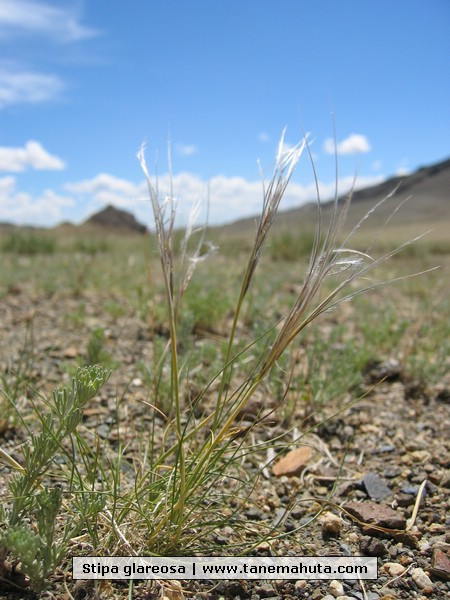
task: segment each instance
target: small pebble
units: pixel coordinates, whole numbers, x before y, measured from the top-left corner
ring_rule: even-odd
[[[343,585],[339,580],[332,580],[329,585],[328,587],[328,591],[336,598],[343,595],[344,594],[344,590]]]
[[[342,521],[340,517],[330,512],[325,512],[322,516],[322,533],[327,536],[335,536],[339,535],[342,527]]]
[[[381,478],[375,473],[370,472],[363,477],[362,483],[366,490],[367,494],[369,498],[377,500],[383,499],[391,495],[393,493],[382,478]]]
[[[256,593],[261,597],[259,598],[268,598],[273,596],[276,595],[276,591],[272,585],[267,583],[266,583],[255,589]]]
[[[363,536],[360,541],[360,549],[363,554],[374,557],[379,556],[385,555],[387,551],[385,546],[382,541],[377,538],[369,536]]]
[[[392,577],[398,577],[402,575],[405,571],[406,569],[401,564],[393,562],[388,562],[383,565],[383,570],[387,573]]]
[[[305,580],[297,580],[294,585],[295,588],[301,590],[305,588],[308,584],[309,583]]]
[[[420,463],[427,462],[430,458],[430,453],[426,450],[416,450],[411,453],[412,460],[415,462]]]
[[[315,452],[309,446],[303,446],[290,451],[284,456],[276,461],[273,466],[272,469],[273,474],[277,477],[286,476],[295,476],[299,475],[311,460]]]
[[[415,502],[415,498],[413,495],[400,493],[396,497],[397,504],[401,507],[405,507],[413,505]]]
[[[423,590],[427,588],[433,588],[433,584],[431,580],[422,568],[416,568],[411,571],[411,577],[414,582],[419,588]]]

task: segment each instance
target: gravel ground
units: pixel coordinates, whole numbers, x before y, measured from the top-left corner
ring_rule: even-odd
[[[171,590],[163,585],[138,582],[132,598],[142,599],[161,598],[245,599],[276,598],[383,600],[450,597],[450,379],[445,379],[435,386],[422,389],[406,378],[396,356],[369,366],[365,375],[367,393],[363,400],[320,426],[302,442],[309,450],[300,458],[291,454],[275,473],[269,469],[259,488],[258,508],[249,508],[246,518],[257,521],[278,519],[280,530],[296,532],[272,545],[262,544],[258,551],[261,555],[374,556],[378,559],[378,580],[361,582],[355,580],[323,581],[209,581],[181,582],[181,590]],[[151,341],[145,325],[129,311],[120,316],[107,315],[100,309],[106,297],[87,293],[80,297],[57,295],[50,297],[36,295],[25,286],[11,288],[0,304],[0,365],[3,372],[7,371],[9,362],[15,363],[22,349],[27,329],[32,323],[32,336],[28,343],[33,355],[31,378],[36,389],[45,393],[69,378],[67,372],[86,351],[87,331],[103,326],[106,335],[105,347],[120,365],[88,414],[85,425],[95,427],[101,435],[108,435],[108,422],[98,424],[101,416],[107,422],[108,406],[118,389],[123,389],[131,381],[128,393],[137,398],[145,396],[144,384],[134,368],[139,360],[150,360]],[[75,582],[69,580],[67,586],[73,598],[127,598],[127,588],[122,584]],[[23,440],[23,432],[10,426],[0,418],[0,443],[3,448],[19,459],[18,446]],[[42,598],[70,598],[57,572],[49,588],[53,596],[43,593]],[[25,594],[15,594],[0,580],[0,598],[21,598]],[[85,307],[82,325],[66,317],[77,312],[81,301]],[[298,501],[287,519],[282,518],[293,497]],[[0,492],[9,473],[7,468],[1,467]],[[272,431],[274,435],[281,432],[283,425],[275,420]],[[228,532],[218,532],[226,549]],[[315,521],[309,522],[320,507],[324,511]],[[340,408],[331,404],[327,409],[331,414]]]

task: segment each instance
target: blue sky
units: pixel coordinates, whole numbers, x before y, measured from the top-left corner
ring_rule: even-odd
[[[340,192],[347,191],[356,172],[360,188],[399,173],[405,173],[449,157],[449,111],[450,3],[446,0],[342,0],[269,0],[135,0],[131,2],[104,0],[0,0],[0,221],[51,226],[63,220],[79,222],[109,203],[131,211],[144,223],[152,223],[144,180],[136,155],[142,142],[147,144],[146,158],[152,173],[157,162],[161,191],[168,185],[167,144],[171,138],[174,183],[182,218],[186,217],[191,203],[209,193],[211,223],[218,223],[256,214],[262,204],[258,159],[269,176],[282,130],[287,126],[286,145],[296,144],[307,130],[311,135],[313,157],[324,198],[334,190],[333,121],[338,145]],[[306,156],[302,157],[282,207],[289,208],[314,199],[313,172]]]

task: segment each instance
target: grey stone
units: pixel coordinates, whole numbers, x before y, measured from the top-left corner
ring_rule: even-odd
[[[363,484],[366,490],[368,497],[372,499],[379,500],[386,498],[392,494],[391,490],[383,479],[382,479],[376,474],[371,472],[363,477]]]

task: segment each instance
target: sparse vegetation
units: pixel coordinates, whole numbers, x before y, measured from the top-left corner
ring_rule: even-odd
[[[283,262],[294,262],[309,256],[314,246],[315,237],[314,232],[305,231],[299,232],[285,231],[272,237],[270,245],[270,255],[273,260]]]
[[[364,394],[364,372],[369,361],[383,359],[395,349],[404,362],[404,370],[420,378],[423,385],[440,380],[448,353],[448,328],[442,325],[449,308],[446,300],[419,322],[407,312],[422,311],[429,300],[428,284],[416,283],[423,294],[409,295],[405,274],[433,267],[429,254],[408,253],[409,243],[401,244],[405,254],[389,243],[376,259],[376,236],[352,251],[352,231],[343,228],[348,205],[336,205],[328,229],[319,219],[314,236],[275,231],[268,237],[281,200],[305,143],[284,154],[281,145],[274,172],[263,191],[263,209],[253,241],[244,238],[241,246],[250,248],[245,262],[235,258],[236,247],[210,257],[204,230],[196,231],[191,221],[183,234],[174,231],[174,198],[162,202],[141,154],[140,159],[147,177],[156,230],[151,242],[160,255],[143,256],[141,240],[123,237],[96,244],[55,242],[44,273],[41,263],[20,263],[20,251],[9,252],[3,288],[11,284],[13,270],[19,286],[48,290],[71,303],[63,322],[84,335],[87,366],[77,370],[70,384],[57,387],[49,401],[48,382],[40,382],[39,389],[27,390],[14,427],[28,439],[14,454],[0,439],[1,458],[9,467],[0,518],[0,576],[14,584],[20,571],[36,591],[45,588],[53,571],[77,551],[93,554],[197,554],[224,553],[223,532],[227,531],[227,553],[249,553],[263,542],[270,545],[288,534],[278,526],[294,506],[289,502],[279,519],[248,520],[248,508],[263,505],[261,481],[274,456],[301,442],[312,421],[301,430],[302,419],[314,414],[314,424],[330,418],[330,412],[341,412]],[[117,322],[132,314],[126,326],[134,330],[124,354],[128,377],[108,388],[109,368],[123,368],[105,349],[105,327],[114,327],[117,349],[125,342]],[[24,377],[16,365],[17,380],[11,379],[11,369],[2,377],[1,392],[10,412],[15,410]],[[384,280],[401,279],[391,302],[372,302],[360,294],[372,289],[377,295]],[[272,435],[264,411],[283,423],[283,431]],[[343,302],[355,312],[339,321],[337,308]],[[68,341],[48,354],[67,353]],[[408,303],[406,315],[398,307],[405,297]],[[381,272],[377,280],[372,279],[375,268]],[[300,523],[291,529],[298,531],[307,525]],[[320,327],[310,326],[320,317]],[[97,325],[99,314],[106,322]],[[427,340],[418,346],[413,339]],[[398,255],[394,263],[384,261]]]
[[[2,242],[1,250],[4,252],[13,253],[18,255],[31,256],[39,254],[53,254],[56,249],[56,241],[53,237],[41,234],[13,232]]]
[[[98,254],[110,251],[111,247],[111,242],[104,238],[83,237],[75,239],[73,246],[74,251],[83,253],[94,256]]]

